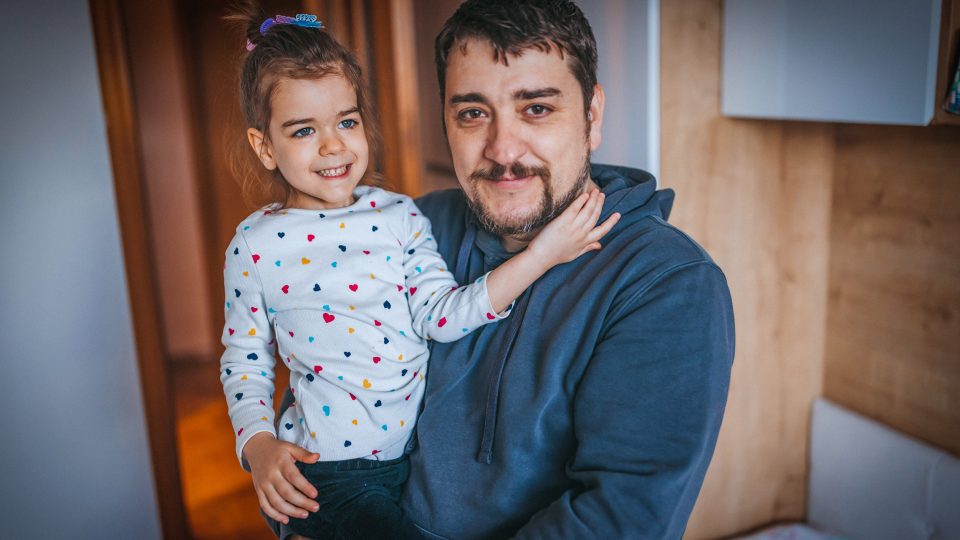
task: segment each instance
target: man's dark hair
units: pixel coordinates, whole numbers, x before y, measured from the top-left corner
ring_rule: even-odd
[[[582,87],[585,114],[593,97],[598,59],[596,42],[588,21],[578,6],[570,0],[468,0],[448,19],[435,41],[435,56],[441,101],[445,101],[445,77],[450,50],[458,42],[462,48],[466,40],[473,38],[488,40],[494,50],[494,60],[508,65],[508,55],[516,56],[531,48],[547,53],[556,48]]]

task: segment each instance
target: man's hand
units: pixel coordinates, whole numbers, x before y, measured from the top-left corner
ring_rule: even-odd
[[[300,472],[294,462],[314,463],[319,460],[319,454],[307,452],[304,448],[277,440],[272,434],[264,432],[252,436],[243,447],[243,455],[250,466],[254,486],[262,510],[271,518],[285,524],[289,522],[289,517],[306,518],[309,512],[316,512],[320,506],[313,500],[317,495],[317,491]]]
[[[602,210],[605,194],[595,189],[590,192],[581,194],[564,211],[541,230],[527,248],[538,258],[551,266],[571,261],[583,254],[601,248],[600,239],[610,231],[620,218],[620,213],[613,213],[603,224],[596,225]]]

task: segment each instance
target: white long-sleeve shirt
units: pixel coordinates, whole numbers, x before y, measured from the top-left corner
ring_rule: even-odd
[[[257,211],[240,224],[226,254],[224,277],[226,296],[221,377],[236,438],[237,456],[251,436],[263,431],[319,454],[324,461],[358,458],[392,459],[401,456],[416,419],[423,393],[428,352],[426,340],[454,341],[480,326],[508,315],[495,313],[488,298],[485,275],[472,284],[459,288],[436,249],[429,223],[409,197],[367,186],[355,189],[356,202],[349,207],[327,210],[290,209]],[[275,347],[291,371],[290,384],[295,405],[282,412],[279,430],[275,430],[273,406]]]

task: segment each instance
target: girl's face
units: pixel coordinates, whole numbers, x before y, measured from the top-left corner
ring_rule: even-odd
[[[265,167],[270,170],[279,169],[292,191],[291,199],[287,201],[288,207],[310,209],[328,209],[349,206],[354,202],[353,191],[363,177],[368,165],[369,151],[354,89],[343,76],[331,75],[318,79],[300,79],[284,78],[279,81],[271,99],[271,120],[268,128],[269,138],[254,128],[248,129],[248,140]]]

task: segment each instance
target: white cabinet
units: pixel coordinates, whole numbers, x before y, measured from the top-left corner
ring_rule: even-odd
[[[722,114],[738,117],[914,125],[927,125],[941,102],[936,88],[942,0],[725,0],[723,20]]]

